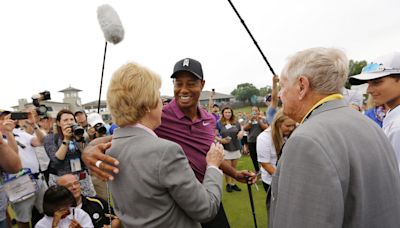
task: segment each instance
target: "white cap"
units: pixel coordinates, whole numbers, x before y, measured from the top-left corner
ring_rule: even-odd
[[[96,113],[92,113],[88,115],[87,120],[88,124],[92,127],[94,127],[96,124],[101,123],[104,125],[105,124],[100,114]]]
[[[351,76],[349,80],[350,84],[355,85],[359,85],[365,83],[369,80],[375,79],[395,74],[400,74],[400,52],[394,52],[387,55],[378,58],[373,61],[367,65],[363,68],[361,74]]]

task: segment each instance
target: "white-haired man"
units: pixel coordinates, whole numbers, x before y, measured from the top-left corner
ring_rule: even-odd
[[[282,88],[280,94],[283,104],[283,112],[297,122],[301,123],[288,140],[285,145],[272,182],[272,198],[269,227],[398,227],[400,223],[400,177],[394,152],[387,138],[378,126],[358,112],[350,108],[343,98],[341,92],[347,78],[348,70],[348,62],[344,53],[340,50],[327,48],[312,48],[297,53],[291,57],[282,72],[280,80]]]

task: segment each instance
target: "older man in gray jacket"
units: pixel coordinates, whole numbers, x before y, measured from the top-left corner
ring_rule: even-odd
[[[325,227],[400,227],[400,177],[394,152],[388,140],[381,129],[371,121],[356,111],[351,109],[344,101],[340,91],[347,79],[348,63],[346,56],[342,51],[336,49],[318,48],[312,48],[297,53],[290,58],[281,75],[281,96],[284,113],[301,124],[295,131],[285,145],[272,182],[272,200],[269,227]]]

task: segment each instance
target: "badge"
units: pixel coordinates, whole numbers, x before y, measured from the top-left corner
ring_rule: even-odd
[[[97,219],[101,216],[97,213],[94,213],[92,217],[94,218],[92,219]]]
[[[82,169],[81,162],[79,158],[74,158],[76,159],[72,159],[70,160],[71,172],[75,172],[83,170]]]

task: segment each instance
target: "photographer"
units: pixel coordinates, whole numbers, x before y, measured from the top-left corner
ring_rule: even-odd
[[[105,136],[106,136],[107,132],[107,128],[106,130],[105,124],[100,114],[96,113],[90,113],[87,117],[87,121],[88,125],[87,132],[91,140]],[[108,197],[107,195],[106,182],[100,179],[93,175],[91,177],[96,192],[98,196],[104,199],[107,199]]]
[[[96,195],[91,179],[84,164],[81,160],[81,152],[86,144],[83,136],[84,132],[83,128],[76,124],[73,113],[68,110],[64,109],[59,111],[56,118],[57,130],[56,134],[50,133],[52,134],[47,135],[44,141],[44,145],[46,152],[50,159],[50,168],[49,185],[55,185],[58,177],[68,173],[72,173],[76,175],[82,187],[83,194],[86,196],[92,196]]]
[[[17,148],[14,137],[12,133],[12,129],[14,128],[14,121],[10,119],[9,111],[0,110],[0,131],[1,135],[0,140],[0,181],[3,182],[3,176],[4,172],[14,173],[19,171],[21,168],[21,162],[19,158],[17,150],[14,148]],[[0,188],[0,228],[4,228],[7,227],[6,214],[8,204],[8,200],[5,192],[3,188]],[[14,146],[10,145],[14,142]]]
[[[105,126],[105,124],[100,114],[96,113],[90,113],[87,118],[88,126],[88,130],[89,137],[91,140],[97,138],[102,137],[107,135],[107,129]]]

